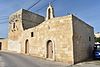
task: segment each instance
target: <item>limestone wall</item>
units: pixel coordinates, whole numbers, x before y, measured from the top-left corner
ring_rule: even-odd
[[[64,62],[67,63],[71,64],[75,63],[73,61],[73,41],[72,39],[73,35],[72,31],[73,33],[72,26],[72,17],[70,16],[64,16],[66,17],[62,17],[54,18],[50,20],[46,21],[39,25],[35,27],[24,31],[22,36],[23,36],[22,44],[21,49],[22,53],[25,53],[25,42],[28,38],[29,43],[28,48],[29,49],[28,52],[30,54],[37,57],[46,58],[47,54],[47,41],[50,40],[53,42],[53,48],[54,52],[53,56],[53,60],[58,61]],[[34,37],[31,37],[31,32],[35,33],[34,34]]]
[[[22,10],[20,10],[16,12],[11,15],[10,14],[9,21],[9,28],[8,37],[10,40],[14,40],[14,41],[19,39],[20,36],[21,38],[21,32],[23,32],[22,21]]]
[[[86,60],[92,56],[92,52],[94,43],[94,31],[93,27],[90,26],[81,20],[74,16],[73,17],[73,28],[74,34],[73,38],[74,42],[74,49],[73,47],[74,51],[74,59],[75,63],[85,60]]]
[[[44,20],[44,17],[43,17],[39,15],[26,10],[22,9],[16,12],[11,15],[10,14],[9,20],[9,24],[10,22],[9,26],[10,28],[9,27],[9,32],[8,36],[9,34],[8,38],[12,40],[18,40],[19,38],[20,37],[21,37],[22,32],[26,29],[31,28],[39,24],[40,22],[41,24]]]

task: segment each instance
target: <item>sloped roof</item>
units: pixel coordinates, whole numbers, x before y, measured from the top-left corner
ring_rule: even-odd
[[[12,22],[17,19],[20,19],[22,23],[22,26],[24,30],[27,29],[31,28],[35,26],[36,26],[44,21],[44,17],[35,13],[32,12],[24,9],[21,9],[16,12],[11,14],[9,18],[10,22]]]
[[[36,14],[24,9],[22,9],[22,23],[24,31],[26,29],[28,29],[38,25],[44,21],[44,17],[40,15]]]

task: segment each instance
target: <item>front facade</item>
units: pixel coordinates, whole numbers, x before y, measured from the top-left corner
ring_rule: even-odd
[[[55,18],[45,21],[38,26],[35,27],[24,31],[23,33],[22,40],[23,38],[22,46],[21,50],[23,54],[24,53],[31,54],[31,55],[43,58],[46,58],[52,60],[70,63],[74,63],[72,62],[73,60],[73,42],[72,38],[73,34],[72,32],[73,32],[71,20],[71,16],[65,16],[64,18],[63,16],[63,20],[61,17]],[[33,38],[32,36],[31,32],[32,33],[33,31]],[[67,61],[68,59],[68,62]]]
[[[92,27],[84,22],[84,21],[81,20],[76,17],[73,17],[73,34],[74,32],[73,39],[73,43],[74,49],[73,47],[74,51],[74,62],[78,62],[83,61],[87,59],[92,56],[92,53],[94,45],[94,32],[93,27]]]
[[[43,58],[49,60],[58,61],[70,64],[73,64],[78,62],[83,61],[90,57],[92,52],[93,48],[92,48],[94,44],[94,32],[93,27],[90,26],[81,20],[76,17],[72,15],[65,16],[61,17],[54,17],[54,11],[51,5],[50,7],[50,4],[47,10],[47,15],[46,20],[44,17],[37,14],[35,14],[29,11],[22,9],[18,11],[10,16],[10,23],[9,25],[10,27],[8,39],[8,50],[31,55],[34,56]]]

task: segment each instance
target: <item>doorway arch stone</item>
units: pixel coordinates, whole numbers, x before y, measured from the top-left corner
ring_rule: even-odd
[[[54,59],[54,45],[52,41],[50,40],[48,40],[46,46],[47,44],[46,49],[47,47],[47,53],[46,58],[50,59]]]
[[[25,54],[28,54],[29,52],[29,42],[28,38],[25,42]]]

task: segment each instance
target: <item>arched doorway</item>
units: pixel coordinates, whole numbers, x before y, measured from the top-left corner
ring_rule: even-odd
[[[0,50],[2,50],[2,42],[0,42]]]
[[[50,17],[51,11],[49,7],[48,12],[48,19],[50,19],[51,15]]]
[[[29,43],[28,38],[25,42],[25,53],[26,55],[29,51],[28,47],[29,45]]]
[[[52,59],[53,59],[53,51],[54,53],[53,48],[53,44],[51,40],[48,40],[47,43],[47,58]]]

